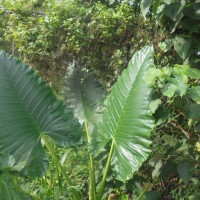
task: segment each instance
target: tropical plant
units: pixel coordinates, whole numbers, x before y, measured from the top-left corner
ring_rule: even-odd
[[[87,141],[97,156],[109,143],[110,148],[107,162],[102,181],[98,190],[97,191],[97,199],[101,199],[103,194],[107,175],[111,163],[113,172],[116,174],[116,178],[124,182],[132,177],[134,172],[141,166],[142,162],[146,159],[150,152],[149,146],[150,142],[150,132],[153,127],[153,121],[148,106],[150,102],[150,94],[151,90],[147,84],[143,84],[143,76],[145,71],[152,68],[153,69],[152,47],[146,47],[134,55],[130,62],[129,61],[128,69],[124,70],[121,77],[118,79],[106,101],[106,107],[103,112],[102,116],[103,120],[99,124],[99,110],[95,111],[95,110],[100,108],[101,96],[99,96],[102,92],[91,74],[87,76],[85,72],[80,72],[80,68],[76,67],[70,71],[67,80],[67,85],[65,90],[67,102],[79,119],[80,123],[84,123],[87,137]],[[90,156],[90,169],[91,187],[90,199],[96,199],[94,177],[94,158],[92,154]],[[95,128],[97,125],[97,133]]]
[[[102,91],[99,87],[92,74],[88,75],[76,68],[71,73],[68,77],[67,93],[68,103],[69,107],[73,110],[80,123],[84,124],[89,151],[90,162],[89,165],[90,182],[89,199],[102,199],[108,173],[111,166],[116,178],[124,182],[132,177],[134,172],[138,170],[141,165],[147,158],[150,152],[150,133],[154,125],[153,118],[149,109],[152,88],[144,82],[144,74],[146,70],[154,69],[153,60],[153,47],[145,47],[135,54],[129,63],[128,68],[123,71],[106,100],[106,104],[101,116],[101,97]],[[8,164],[12,170],[31,176],[41,176],[45,171],[47,164],[45,153],[42,147],[43,142],[65,178],[73,195],[73,199],[81,199],[81,197],[59,161],[55,153],[55,144],[61,146],[77,144],[80,138],[80,127],[78,123],[70,112],[66,110],[62,103],[56,100],[52,93],[51,89],[38,76],[33,70],[19,61],[1,52],[0,76],[1,84],[1,105],[0,139],[1,160],[3,164],[4,155],[11,160]],[[95,157],[105,148],[109,149],[107,161],[100,186],[96,189],[95,174]],[[1,177],[1,186],[4,187],[5,183]],[[3,173],[5,169],[5,165],[1,165]]]
[[[7,154],[12,156],[13,165],[21,165],[21,172],[25,175],[33,177],[42,176],[45,172],[47,168],[47,158],[41,142],[44,142],[48,149],[53,154],[51,146],[49,145],[47,136],[51,137],[57,145],[64,146],[68,145],[69,146],[77,144],[81,136],[81,130],[78,122],[69,111],[67,111],[62,102],[58,101],[49,87],[34,71],[34,70],[24,64],[18,60],[9,56],[5,53],[1,51],[0,58],[0,78],[1,84],[0,91],[1,95],[0,102],[0,144],[1,160],[3,159],[2,155]],[[71,184],[69,180],[69,185]]]

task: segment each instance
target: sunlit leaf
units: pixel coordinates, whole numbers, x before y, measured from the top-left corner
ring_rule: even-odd
[[[150,152],[149,144],[151,143],[150,138],[150,133],[154,125],[153,119],[150,112],[149,107],[151,100],[150,94],[152,90],[144,81],[144,74],[146,70],[153,67],[153,47],[145,47],[135,54],[129,63],[128,68],[124,70],[122,74],[118,79],[106,101],[106,108],[103,114],[103,120],[99,127],[98,132],[96,136],[97,142],[93,149],[99,152],[110,142],[113,142],[114,147],[111,164],[112,164],[112,168],[116,175],[116,178],[124,182],[132,177],[134,172],[138,169],[148,156]]]

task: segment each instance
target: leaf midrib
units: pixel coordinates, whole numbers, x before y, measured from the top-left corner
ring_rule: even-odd
[[[110,139],[114,140],[114,143],[115,143],[115,136],[117,135],[119,127],[120,127],[120,123],[123,117],[126,110],[126,108],[128,105],[129,98],[131,97],[130,94],[133,95],[134,93],[135,91],[136,93],[137,88],[141,86],[142,84],[142,83],[138,85],[134,88],[134,85],[137,80],[137,78],[140,74],[143,67],[144,63],[146,60],[144,60],[141,67],[140,68],[134,80],[131,81],[133,81],[132,86],[128,94],[125,102],[121,112],[120,116],[117,121],[117,125],[113,134],[113,137]],[[126,69],[127,71],[129,70],[127,69]]]

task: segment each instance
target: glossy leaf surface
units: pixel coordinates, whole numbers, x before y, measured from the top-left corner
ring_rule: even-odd
[[[41,176],[44,172],[47,166],[47,159],[41,144],[41,134],[44,133],[48,135],[55,140],[56,144],[61,145],[72,145],[79,141],[81,133],[78,121],[76,121],[71,113],[67,111],[63,104],[57,100],[49,86],[34,72],[34,70],[14,58],[9,56],[3,52],[0,52],[0,152],[4,152],[14,156],[16,163],[26,162],[26,166],[23,170],[25,174],[32,176]]]
[[[143,78],[146,70],[154,67],[153,60],[153,47],[146,47],[135,54],[129,63],[128,68],[123,71],[122,75],[118,78],[117,82],[113,87],[111,93],[108,97],[106,103],[106,108],[103,114],[103,119],[102,123],[99,127],[97,137],[97,143],[94,148],[99,152],[109,143],[112,141],[114,144],[114,148],[111,163],[113,171],[116,173],[116,178],[124,182],[132,177],[134,172],[141,166],[142,162],[146,160],[150,152],[149,144],[151,143],[150,138],[150,133],[153,127],[154,122],[149,109],[151,89],[145,82]]]

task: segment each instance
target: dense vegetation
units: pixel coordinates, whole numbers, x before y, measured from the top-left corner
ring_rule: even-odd
[[[131,1],[109,0],[105,1],[63,0],[1,0],[0,9],[0,48],[17,57],[35,68],[44,79],[50,82],[51,90],[38,76],[33,70],[27,71],[25,66],[1,51],[0,58],[0,181],[0,193],[3,199],[93,199],[158,199],[195,200],[200,199],[199,180],[200,164],[200,69],[200,2],[196,0],[141,0]],[[15,91],[24,91],[25,102],[23,106],[31,112],[31,117],[27,119],[27,124],[34,122],[37,127],[29,127],[33,132],[26,137],[18,129],[12,138],[13,131],[9,126],[23,125],[24,121],[16,120],[4,122],[6,118],[5,113],[14,107],[10,100],[17,99]],[[27,82],[26,87],[14,88],[5,79],[7,66],[9,66],[9,76],[14,86],[19,85],[20,81]],[[124,94],[128,105],[122,106],[124,111],[127,115],[120,115]],[[37,92],[35,105],[28,104]],[[55,126],[50,125],[58,116],[60,122]],[[30,99],[26,98],[26,92],[33,89]],[[57,100],[54,96],[63,100],[67,107]],[[125,89],[124,83],[129,86],[130,92]],[[19,116],[24,117],[27,113],[23,111]],[[5,100],[9,94],[13,97],[9,100]],[[43,110],[46,104],[53,105]],[[15,143],[16,138],[21,138],[19,143]],[[133,132],[129,126],[136,126]],[[155,118],[153,123],[149,113]],[[137,126],[130,120],[135,119]],[[146,45],[154,45],[154,55],[152,47]],[[18,76],[23,73],[23,80]],[[50,165],[47,169],[47,160]],[[44,115],[40,114],[41,108]],[[135,162],[141,163],[136,166]],[[152,143],[150,141],[150,130]],[[141,139],[136,139],[135,135]]]

